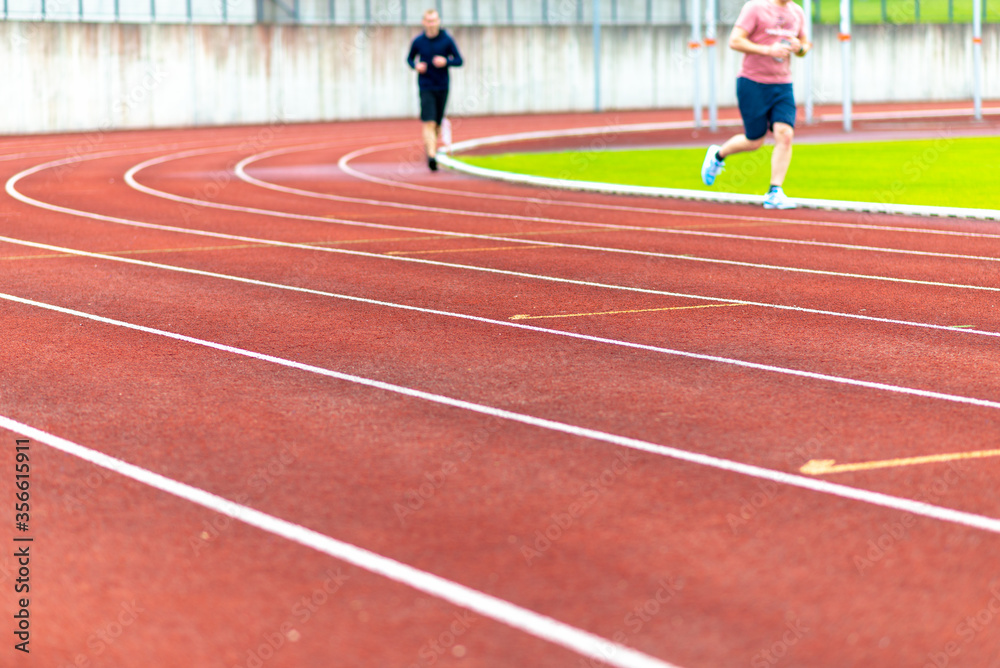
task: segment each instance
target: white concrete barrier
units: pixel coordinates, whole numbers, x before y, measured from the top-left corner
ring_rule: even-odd
[[[0,133],[16,133],[254,123],[413,117],[417,114],[416,78],[403,61],[416,28],[401,26],[182,25],[172,24],[42,23],[0,22],[0,60],[7,65],[0,111]],[[450,111],[454,116],[534,112],[587,111],[593,108],[593,77],[590,27],[581,25],[455,27],[453,31],[467,65],[454,71]],[[971,27],[961,25],[859,26],[853,39],[856,101],[972,100]],[[691,106],[693,88],[686,26],[618,25],[603,28],[603,109],[678,108]],[[815,36],[815,101],[840,102],[840,58],[835,26],[819,26]],[[984,28],[985,98],[1000,98],[1000,26],[991,23]],[[719,104],[735,105],[734,84],[739,55],[720,47]]]

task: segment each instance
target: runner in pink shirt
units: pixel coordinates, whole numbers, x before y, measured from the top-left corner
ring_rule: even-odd
[[[792,54],[804,56],[811,46],[805,39],[805,15],[801,7],[790,0],[751,0],[745,4],[730,35],[729,47],[745,54],[737,82],[737,98],[745,132],[731,138],[722,145],[710,146],[703,161],[702,177],[705,184],[711,186],[724,166],[724,159],[733,154],[757,150],[763,143],[768,130],[774,132],[775,146],[772,154],[770,188],[764,200],[764,207],[770,209],[794,209],[796,204],[783,193],[782,186],[791,160],[796,108],[792,87],[790,60]]]

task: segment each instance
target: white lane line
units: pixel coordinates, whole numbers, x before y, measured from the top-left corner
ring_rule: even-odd
[[[602,252],[734,266],[755,269],[768,270],[917,285],[986,291],[1000,291],[1000,287],[971,285],[841,272],[837,272],[696,257],[692,256],[572,244],[488,235],[482,235],[369,223],[232,205],[218,203],[175,195],[144,186],[136,181],[134,175],[142,169],[164,160],[160,156],[133,166],[124,177],[131,187],[154,196],[178,202],[230,211],[291,219],[305,220],[358,227],[381,229],[497,241],[527,245],[539,245],[595,252]],[[20,172],[9,179],[6,185],[7,193],[25,203],[55,211],[106,221],[158,229],[184,229],[138,223],[119,218],[90,213],[46,203],[22,194],[16,188],[17,182],[30,175],[65,164],[80,162],[80,157],[44,163]],[[227,149],[223,147],[204,150],[186,151],[169,157],[174,158],[184,155],[195,155]],[[248,237],[223,235],[187,230],[189,233],[248,241]],[[112,151],[86,157],[92,159],[128,154],[127,151]],[[328,251],[382,257],[387,256],[337,249],[322,249]],[[395,259],[412,261],[417,259],[391,256]],[[295,244],[281,244],[291,247]]]
[[[866,252],[885,253],[976,261],[1000,262],[1000,257],[971,255],[870,246],[810,240],[715,232],[694,229],[653,227],[634,225],[627,225],[535,216],[527,216],[422,205],[332,194],[285,186],[253,177],[246,171],[247,167],[257,161],[306,149],[314,150],[320,147],[314,144],[307,146],[285,147],[250,156],[237,163],[234,169],[236,176],[246,182],[272,191],[330,201],[364,204],[370,206],[493,219],[548,223],[561,225],[591,227],[597,230],[622,230],[685,236],[714,238],[824,248],[831,248]],[[137,183],[135,176],[143,169],[154,164],[162,164],[188,155],[179,153],[155,158],[129,172],[133,177],[129,184]],[[549,246],[608,250],[600,247],[547,242]],[[158,196],[170,196],[167,192],[143,186],[141,191]],[[676,259],[688,256],[655,254]]]
[[[359,157],[407,145],[412,142],[384,144],[358,149],[343,156],[338,163],[339,167],[348,174],[362,180],[391,187],[452,196],[515,202],[546,206],[573,207],[660,215],[687,218],[701,218],[711,220],[730,220],[742,222],[757,222],[773,225],[787,225],[879,231],[909,234],[920,234],[993,239],[1000,238],[1000,234],[980,233],[929,228],[922,228],[812,220],[807,219],[754,216],[742,214],[689,211],[568,200],[551,196],[547,198],[516,196],[477,191],[439,188],[380,178],[355,169],[348,164]],[[565,195],[568,191],[561,191],[559,195]]]
[[[49,167],[53,163],[46,163],[24,171],[10,178],[6,185],[6,191],[13,197],[32,206],[65,214],[134,227],[164,231],[196,236],[223,239],[273,247],[342,254],[365,258],[412,263],[452,269],[564,284],[653,295],[676,297],[717,302],[739,302],[760,307],[868,321],[950,331],[964,331],[972,334],[993,336],[997,334],[984,330],[955,330],[951,327],[889,318],[880,318],[854,314],[744,300],[731,297],[719,297],[675,292],[571,279],[471,265],[449,263],[421,258],[390,255],[257,238],[149,223],[78,210],[51,204],[29,197],[17,191],[16,184],[20,179]],[[12,243],[29,244],[15,239],[7,239]],[[52,249],[57,247],[40,245],[36,247]],[[123,260],[109,255],[108,259]]]
[[[760,196],[721,192],[634,186],[543,177],[477,167],[455,160],[452,156],[456,153],[484,146],[522,141],[526,139],[539,139],[598,134],[606,134],[612,130],[607,128],[552,130],[479,138],[453,144],[447,152],[439,151],[438,160],[440,164],[455,170],[486,178],[546,188],[590,191],[602,193],[674,198],[722,203],[760,204],[764,197]],[[795,198],[800,207],[807,208],[902,215],[957,217],[996,220],[1000,219],[1000,210],[847,201],[803,198]],[[889,114],[888,118],[898,118],[902,116]]]
[[[509,320],[500,320],[460,313],[384,301],[288,285],[118,256],[107,255],[31,242],[27,242],[0,236],[0,241],[72,255],[182,273],[305,294],[466,321],[562,337],[581,341],[732,365],[823,381],[828,381],[872,389],[877,389],[965,403],[988,402],[975,404],[993,408],[992,402],[914,388],[854,379],[722,357],[556,329],[552,329]],[[959,335],[973,333],[1000,338],[1000,332],[988,332],[954,327],[916,324],[915,326],[935,329]],[[755,306],[753,302],[734,302],[740,305]],[[723,302],[718,305],[733,306],[733,302]],[[806,310],[789,306],[789,310],[802,311]],[[910,324],[883,320],[890,324]]]
[[[573,334],[572,338],[600,343],[612,344],[722,365],[859,388],[992,409],[1000,409],[1000,401],[989,400],[873,381],[869,381],[802,370],[695,352],[618,341],[585,335]],[[380,387],[389,387],[389,384],[331,371],[248,351],[156,329],[124,322],[76,310],[49,304],[0,292],[0,299],[26,304],[104,323],[173,338],[270,361],[348,380]],[[511,322],[506,326],[533,331],[547,331],[542,328]],[[397,391],[418,393],[419,391],[392,386]],[[490,321],[483,319],[487,324],[499,324],[500,321]],[[570,332],[560,332],[561,335],[569,336]]]
[[[328,369],[172,332],[126,322],[7,294],[0,293],[0,299],[105,324],[154,335],[383,391],[571,436],[602,442],[759,479],[763,479],[820,493],[911,513],[939,520],[1000,534],[1000,519],[957,510],[799,475],[752,465],[588,428],[533,416]],[[1000,410],[1000,402],[958,397],[873,383],[851,382],[859,386],[899,392],[903,394],[928,398],[948,398],[962,403]],[[802,372],[793,375],[839,381],[843,379]],[[773,370],[765,365],[737,363],[742,368]],[[710,356],[686,354],[686,357],[724,361]]]
[[[430,235],[493,241],[535,246],[544,246],[602,253],[627,255],[732,266],[756,269],[918,285],[989,291],[1000,291],[1000,287],[962,284],[832,271],[709,258],[687,255],[544,241],[540,240],[448,231],[437,229],[381,224],[309,215],[219,203],[178,195],[140,184],[135,175],[148,167],[170,160],[199,154],[197,152],[184,152],[155,158],[137,164],[125,173],[125,181],[136,190],[156,197],[187,204],[243,213],[312,221],[356,227],[403,231]],[[523,218],[535,222],[545,222],[573,225],[605,227],[598,224],[576,223],[555,219]],[[473,212],[469,215],[491,218],[504,218],[500,215]],[[997,261],[997,258],[958,256],[964,259]],[[12,185],[22,177],[19,173],[8,182],[8,192],[12,192]],[[903,251],[907,253],[925,254],[917,251]],[[893,249],[880,249],[889,252],[900,252]],[[647,228],[635,228],[642,231],[652,231]],[[40,171],[46,167],[41,166],[33,170]],[[768,241],[754,237],[753,240]]]
[[[469,164],[440,153],[437,158],[439,164],[453,170],[484,178],[537,187],[592,192],[604,194],[668,198],[727,204],[761,205],[765,196],[725,192],[644,186],[554,178],[485,168]],[[799,208],[911,216],[929,216],[989,220],[1000,220],[1000,210],[907,204],[895,204],[795,197]]]
[[[199,506],[227,516],[268,533],[291,541],[496,621],[534,637],[560,646],[582,656],[623,668],[678,668],[676,666],[504,600],[354,545],[229,500],[196,487],[172,479],[1,415],[0,427]]]

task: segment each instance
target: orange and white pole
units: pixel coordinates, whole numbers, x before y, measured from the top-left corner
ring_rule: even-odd
[[[976,120],[982,120],[982,0],[973,0],[973,52],[974,80],[974,115]]]
[[[807,124],[812,124],[814,120],[813,62],[810,50],[805,56],[803,65],[805,69],[804,74],[805,85],[806,89],[805,94],[805,119]],[[804,30],[807,42],[812,43],[812,15],[813,7],[812,0],[804,0],[805,25]]]
[[[691,60],[694,68],[693,91],[694,117],[694,127],[699,130],[702,126],[702,105],[700,88],[701,68],[700,48],[702,39],[701,32],[701,5],[700,0],[691,0],[691,36],[688,46],[692,53]]]
[[[709,100],[708,104],[709,122],[709,127],[712,132],[716,132],[718,125],[718,110],[716,84],[717,64],[716,41],[717,33],[716,18],[717,0],[707,0],[706,13],[705,36],[704,40],[708,70],[708,82]]]
[[[839,39],[841,43],[842,61],[843,101],[843,127],[845,132],[850,132],[852,128],[852,100],[851,93],[852,89],[851,74],[851,49],[850,45],[851,33],[851,0],[841,0],[840,7],[840,26]]]

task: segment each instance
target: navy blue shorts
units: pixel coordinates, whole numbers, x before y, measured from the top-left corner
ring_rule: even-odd
[[[744,133],[747,139],[754,140],[764,137],[768,130],[772,130],[775,122],[785,123],[792,127],[795,127],[796,109],[792,83],[766,84],[756,82],[741,76],[737,81],[737,99],[744,127]]]
[[[449,92],[448,89],[440,90],[425,90],[421,89],[420,94],[421,113],[420,116],[421,121],[426,122],[434,121],[437,125],[441,125],[445,112],[445,108]]]

